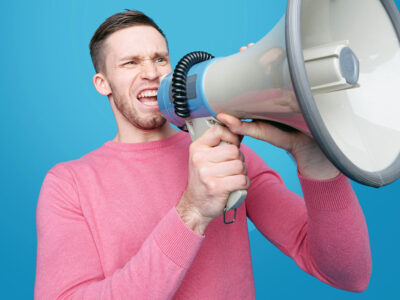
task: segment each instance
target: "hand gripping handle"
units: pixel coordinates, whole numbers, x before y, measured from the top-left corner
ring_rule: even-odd
[[[186,125],[193,142],[198,138],[208,129],[218,124],[222,125],[224,124],[212,117],[205,117],[201,118],[187,119],[186,121]],[[231,192],[228,198],[224,211],[224,223],[229,224],[234,222],[236,215],[236,210],[241,204],[245,199],[247,195],[247,190],[237,190],[232,192]],[[228,223],[225,219],[225,212],[231,209],[235,209],[235,216],[233,220]],[[218,145],[227,144],[226,142],[222,142]]]

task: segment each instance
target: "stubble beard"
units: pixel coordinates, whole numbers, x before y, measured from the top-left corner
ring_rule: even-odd
[[[166,119],[162,115],[160,111],[145,114],[141,115],[141,113],[137,111],[135,107],[128,104],[123,102],[125,101],[120,101],[120,99],[115,99],[115,104],[120,113],[135,127],[144,130],[153,130],[162,127],[166,123]]]
[[[139,113],[129,111],[126,117],[131,124],[140,129],[147,130],[151,130],[155,129],[160,128],[165,124],[166,120],[162,115],[160,112],[154,113],[150,116],[140,116]]]

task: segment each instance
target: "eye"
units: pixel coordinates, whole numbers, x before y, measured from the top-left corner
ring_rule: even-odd
[[[135,65],[138,64],[134,61],[129,61],[124,64],[125,65],[129,65],[127,66],[131,65]]]
[[[166,59],[162,57],[160,57],[156,59],[156,62],[159,63],[165,63],[166,61]]]

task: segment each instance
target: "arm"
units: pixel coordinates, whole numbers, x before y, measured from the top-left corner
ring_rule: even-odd
[[[248,135],[258,139],[263,140],[288,151],[292,154],[297,163],[300,180],[305,198],[305,205],[300,197],[287,190],[282,181],[276,173],[272,173],[272,179],[265,179],[265,176],[259,176],[251,182],[253,187],[257,185],[265,192],[268,188],[269,200],[262,199],[262,192],[257,196],[258,200],[249,205],[249,216],[253,215],[255,223],[282,251],[294,258],[297,263],[305,270],[323,281],[341,288],[356,291],[361,291],[366,288],[370,277],[371,269],[371,261],[367,229],[361,209],[348,181],[329,161],[312,138],[300,132],[285,132],[265,122],[257,121],[252,123],[242,122],[235,117],[224,114],[218,114],[219,120],[226,124],[232,132],[242,135]],[[264,211],[264,216],[258,215],[258,211]],[[266,220],[255,220],[262,218]]]
[[[250,169],[258,168],[258,173],[252,182],[246,202],[248,216],[262,233],[267,238],[284,253],[293,259],[300,268],[324,282],[338,288],[358,292],[365,290],[368,284],[371,272],[371,258],[367,228],[364,217],[356,197],[347,178],[341,175],[333,179],[320,181],[312,180],[299,175],[305,199],[288,190],[277,173],[267,168],[262,159],[257,156],[252,160],[246,159]]]
[[[164,299],[172,297],[180,285],[204,238],[193,232],[183,223],[174,206],[159,223],[145,241],[139,251],[120,269],[106,277],[103,271],[102,263],[91,232],[80,208],[79,199],[73,180],[66,168],[59,165],[49,172],[44,181],[37,206],[37,267],[35,287],[35,299]]]

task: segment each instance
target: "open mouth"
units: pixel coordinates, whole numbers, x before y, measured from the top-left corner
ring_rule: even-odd
[[[138,101],[139,101],[143,104],[149,106],[158,106],[157,97],[157,89],[153,89],[151,90],[146,90],[139,93],[137,97]]]

